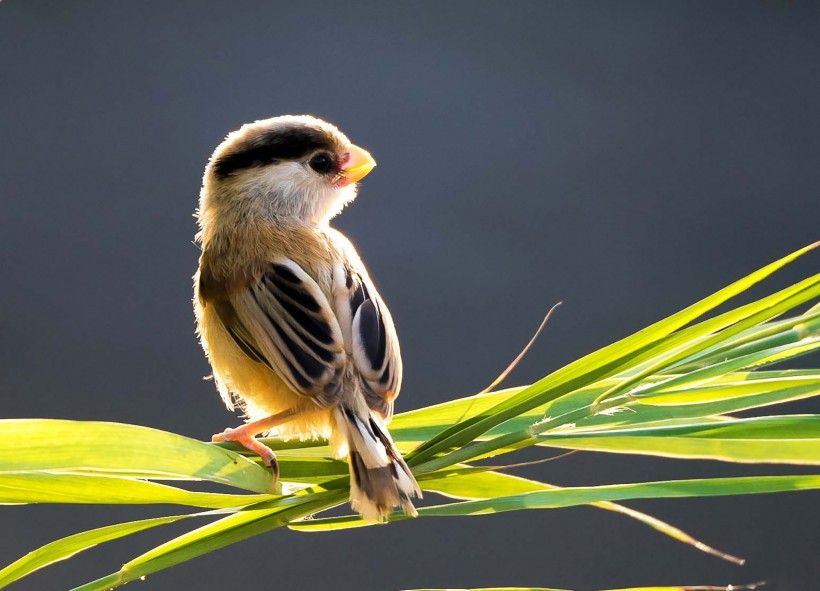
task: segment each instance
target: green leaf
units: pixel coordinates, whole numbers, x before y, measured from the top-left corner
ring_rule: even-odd
[[[47,503],[92,504],[172,504],[212,508],[238,507],[276,498],[274,495],[241,495],[185,491],[179,488],[143,480],[123,477],[66,473],[19,472],[15,473],[0,473],[0,504]]]
[[[457,461],[462,463],[489,457],[515,449],[538,443],[537,434],[573,424],[580,427],[595,428],[612,427],[623,423],[639,424],[643,422],[706,416],[722,408],[726,412],[792,400],[817,395],[819,382],[812,382],[804,385],[775,392],[765,392],[757,385],[757,399],[753,400],[751,396],[728,399],[715,403],[673,409],[656,407],[651,412],[639,405],[641,399],[623,399],[620,407],[612,406],[609,412],[623,411],[613,416],[603,413],[593,414],[595,388],[582,389],[554,401],[547,408],[549,415],[516,431],[517,425],[506,425],[511,429],[500,434],[494,439],[482,441],[462,448],[443,457],[426,462],[421,469],[427,472],[451,465]],[[718,386],[710,395],[724,398],[727,393],[720,391]]]
[[[691,421],[703,417],[714,417],[726,414],[804,399],[820,395],[820,381],[784,378],[780,379],[728,383],[708,386],[689,390],[673,391],[634,400],[624,406],[624,411],[609,417],[597,416],[577,421],[577,427],[593,429],[616,428],[629,425],[636,426],[665,421]]]
[[[614,453],[626,453],[692,459],[707,459],[733,462],[820,465],[820,415],[793,416],[734,419],[714,424],[691,426],[671,426],[641,427],[610,430],[601,433],[568,431],[560,433],[539,435],[539,440],[549,446],[565,449],[578,449]]]
[[[0,472],[63,471],[171,478],[207,480],[258,493],[272,492],[273,484],[272,473],[244,457],[221,448],[179,435],[151,428],[115,423],[41,419],[22,419],[18,420],[0,420]]]
[[[812,352],[820,348],[820,338],[813,338],[745,354],[738,354],[733,357],[699,368],[688,373],[672,377],[644,388],[637,389],[630,392],[630,397],[642,397],[655,392],[673,389],[688,389],[706,384],[729,373],[752,367],[759,367],[788,360],[800,355]]]
[[[676,364],[673,369],[678,373],[686,373],[693,370],[728,358],[751,353],[764,349],[771,348],[813,337],[820,335],[820,310],[810,310],[800,316],[758,325],[745,330]]]
[[[620,501],[632,499],[683,498],[775,493],[820,489],[820,475],[799,475],[795,476],[771,476],[678,480],[585,487],[568,487],[495,498],[438,505],[419,509],[419,516],[436,517],[446,517],[489,514],[528,509],[549,509],[582,505],[607,501]],[[330,529],[337,525],[344,525],[348,517],[333,517],[313,520],[306,528],[326,527]],[[391,514],[389,521],[399,521],[409,518],[402,514]]]
[[[742,333],[749,328],[778,316],[808,301],[820,296],[820,273],[776,293],[671,335],[655,347],[645,352],[633,361],[644,363],[639,371],[633,371],[631,376],[620,384],[603,393],[595,403],[598,407],[602,402],[623,392],[646,377],[674,367],[703,351],[724,342],[729,338]]]
[[[506,399],[522,391],[526,387],[517,387],[488,393],[476,394],[427,407],[402,413],[395,416],[390,424],[390,431],[397,443],[404,442],[416,443],[425,441],[437,435],[454,424],[482,413],[495,406]]]
[[[0,589],[12,583],[35,571],[59,561],[67,559],[78,553],[100,544],[155,527],[175,522],[188,517],[183,515],[149,519],[113,525],[100,528],[69,536],[50,543],[22,557],[0,571]]]
[[[422,508],[418,514],[428,516],[446,516],[486,514],[525,509],[539,509],[565,507],[604,501],[619,501],[633,499],[702,497],[757,494],[820,489],[820,475],[796,475],[679,480],[586,487],[570,487],[503,497]]]
[[[346,498],[348,492],[335,490],[305,495],[285,497],[262,505],[257,509],[248,509],[229,516],[185,534],[157,547],[127,563],[116,573],[74,589],[73,591],[104,591],[240,541],[283,526],[294,520],[338,504]]]
[[[676,346],[681,337],[676,336],[667,339],[672,333],[731,298],[737,295],[820,244],[816,243],[781,259],[755,272],[691,306],[632,335],[566,366],[474,418],[461,422],[431,439],[407,458],[410,465],[426,464],[425,469],[435,469],[469,460],[477,454],[462,447],[491,429],[513,417],[587,385],[596,380],[623,371],[628,362],[665,353]],[[812,298],[820,279],[819,275],[741,308],[742,312],[729,317],[723,314],[722,327],[734,323],[735,329],[752,317],[766,319]],[[499,441],[498,448],[528,439],[527,433],[522,432]],[[717,318],[703,323],[700,332],[709,333],[721,326]],[[649,370],[645,369],[637,376],[631,377],[617,387],[622,389],[644,377]],[[432,459],[436,454],[461,447],[447,458]],[[612,389],[599,396],[598,403],[615,394],[620,390]],[[492,445],[482,445],[478,451],[490,450]],[[686,346],[687,354],[695,353],[691,346]],[[678,361],[679,352],[669,358]],[[666,367],[663,363],[655,362],[655,366]],[[689,334],[689,341],[697,337]],[[704,347],[714,344],[706,341]]]
[[[718,377],[707,385],[695,388],[675,389],[655,394],[647,394],[648,388],[636,394],[640,399],[624,401],[621,412],[581,417],[576,423],[579,428],[613,427],[708,416],[774,405],[820,395],[820,374],[812,371],[796,370],[735,372]],[[443,431],[451,424],[462,417],[477,414],[495,405],[504,398],[523,389],[516,388],[487,394],[475,395],[397,415],[389,427],[399,448],[407,451],[424,439]],[[515,430],[521,430],[548,416],[560,416],[584,408],[589,408],[599,394],[620,380],[611,377],[587,388],[583,388],[518,416],[482,435],[478,440],[483,440]],[[654,384],[675,375],[655,378]]]
[[[531,492],[558,489],[556,486],[499,472],[473,468],[463,468],[421,476],[419,482],[424,491],[436,492],[456,499],[486,499],[502,496],[508,496]],[[744,560],[716,549],[693,537],[677,527],[645,513],[612,502],[604,501],[591,504],[595,507],[622,514],[638,521],[664,534],[699,550],[738,564],[743,564]],[[324,520],[303,520],[288,525],[291,529],[308,532],[313,531],[333,530],[374,525],[352,515],[345,520],[323,525]]]

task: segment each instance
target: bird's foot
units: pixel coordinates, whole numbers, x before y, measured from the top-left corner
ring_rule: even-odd
[[[279,464],[275,454],[271,449],[258,440],[243,427],[237,428],[228,428],[221,433],[212,436],[212,442],[234,442],[259,455],[263,463],[274,471],[274,484],[278,482],[280,473]]]

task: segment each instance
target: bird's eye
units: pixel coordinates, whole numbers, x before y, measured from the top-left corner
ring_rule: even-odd
[[[329,172],[333,166],[333,162],[331,158],[326,154],[317,154],[310,159],[308,165],[315,171],[321,174]]]

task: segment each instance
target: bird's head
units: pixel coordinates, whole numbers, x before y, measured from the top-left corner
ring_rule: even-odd
[[[278,116],[247,124],[229,135],[215,150],[205,171],[199,212],[225,212],[240,216],[273,215],[279,217],[293,217],[308,223],[324,224],[355,198],[357,182],[372,170],[376,163],[367,151],[354,145],[334,126],[313,116]]]

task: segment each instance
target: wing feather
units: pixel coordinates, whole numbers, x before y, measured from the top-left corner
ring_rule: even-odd
[[[312,397],[322,406],[332,405],[338,392],[345,359],[343,335],[332,308],[316,281],[297,264],[289,259],[280,259],[266,266],[261,275],[245,289],[233,294],[217,306],[217,311],[228,332],[243,352],[255,361],[268,365],[295,391]]]
[[[316,281],[294,261],[282,257],[267,264],[251,277],[246,275],[241,287],[220,291],[216,285],[208,284],[201,287],[201,293],[213,304],[228,333],[240,349],[252,360],[268,366],[295,391],[311,397],[321,406],[331,406],[337,402],[344,366],[349,355],[361,379],[361,388],[370,409],[389,421],[401,386],[402,365],[397,335],[389,311],[365,272],[341,263],[334,265],[330,301]]]
[[[386,306],[367,276],[338,263],[334,270],[334,296],[336,313],[344,339],[346,349],[352,356],[357,369],[362,377],[362,385],[369,407],[387,420],[392,416],[393,402],[398,395],[401,386],[402,368],[398,339],[392,319]]]

